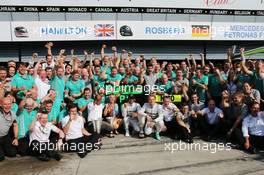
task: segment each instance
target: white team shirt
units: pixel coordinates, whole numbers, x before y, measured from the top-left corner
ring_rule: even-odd
[[[40,122],[38,121],[37,120],[33,129],[33,131],[34,132],[30,133],[30,143],[34,140],[36,140],[40,142],[49,142],[49,138],[51,131],[55,132],[57,133],[59,129],[54,125],[50,122],[47,122],[45,126],[46,127],[41,126]]]
[[[70,126],[68,132],[69,133],[65,133],[66,138],[66,142],[67,140],[76,139],[82,137],[83,137],[82,129],[84,128],[84,118],[80,116],[79,117],[78,115],[76,120],[72,120],[70,124]],[[68,116],[64,117],[62,120],[62,127],[64,128],[67,124],[70,118],[69,114]]]
[[[102,117],[104,106],[103,104],[97,105],[98,104],[94,104],[94,102],[90,102],[90,104],[89,102],[87,106],[88,112],[88,121],[90,121],[102,119]]]
[[[38,98],[42,99],[42,98],[46,96],[49,89],[50,89],[50,85],[46,82],[44,82],[38,77],[40,76],[36,76],[35,79],[35,83],[37,87],[38,91],[37,94],[38,92]]]

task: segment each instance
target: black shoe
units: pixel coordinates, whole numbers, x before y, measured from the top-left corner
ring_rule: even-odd
[[[205,139],[205,141],[206,141],[210,142],[212,139],[212,137],[211,136],[207,136]]]
[[[55,153],[53,156],[53,157],[55,160],[60,161],[62,159],[62,155],[58,154],[60,153]]]
[[[192,139],[184,139],[183,141],[190,144],[194,142],[193,141]]]
[[[50,160],[50,156],[49,158],[46,154],[42,154],[36,158],[40,159],[38,160],[45,161],[49,161]]]
[[[240,145],[236,144],[231,144],[231,148],[233,149],[242,150],[243,149]]]
[[[172,140],[178,140],[179,139],[177,135],[171,135],[170,138]]]
[[[186,143],[191,143],[189,144],[193,143],[193,139],[188,139],[188,142]]]
[[[85,153],[78,153],[78,155],[80,158],[84,158],[87,154],[87,152],[83,152]]]
[[[256,154],[257,153],[257,149],[253,147],[250,147],[247,151],[251,154]]]
[[[143,132],[141,131],[139,134],[139,138],[144,138],[145,136]]]

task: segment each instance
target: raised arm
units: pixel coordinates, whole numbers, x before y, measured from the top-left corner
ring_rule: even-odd
[[[109,62],[104,68],[104,69],[100,76],[102,79],[107,79],[107,77],[106,72],[109,66]]]
[[[248,69],[245,64],[245,63],[244,48],[241,48],[240,51],[242,62],[241,60],[241,65],[242,69],[245,73],[249,75],[253,75],[253,72]]]
[[[226,82],[223,78],[219,69],[214,70],[216,71],[216,75],[218,76],[216,76],[219,81],[221,85],[225,85],[226,83]]]
[[[41,62],[45,61],[43,60],[38,60],[38,61],[34,68],[34,74],[33,75],[35,79],[38,75],[38,71],[39,67],[41,64]]]
[[[72,117],[69,117],[69,119],[66,125],[62,128],[64,133],[67,134],[70,128],[72,121]]]
[[[103,46],[102,44],[101,53],[101,59],[103,59],[105,55],[105,51],[104,51],[107,46],[104,44]]]
[[[189,57],[192,61],[194,68],[195,70],[197,67],[197,65],[195,60],[191,52],[189,55]]]
[[[47,49],[47,55],[52,55],[52,49],[51,48],[53,47],[53,43],[52,42],[48,42],[48,44],[47,42],[45,46]]]
[[[203,53],[200,53],[201,61],[201,66],[204,67],[205,67],[205,58]]]
[[[231,64],[232,64],[232,52],[231,48],[228,48],[227,51],[227,62]]]

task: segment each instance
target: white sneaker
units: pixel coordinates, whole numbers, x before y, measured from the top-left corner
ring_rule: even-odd
[[[129,132],[126,132],[125,136],[128,137],[130,136]]]

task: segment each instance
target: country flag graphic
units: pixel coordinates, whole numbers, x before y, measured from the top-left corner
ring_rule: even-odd
[[[95,32],[95,36],[98,37],[113,37],[114,35],[114,25],[112,24],[96,24],[94,27]]]

